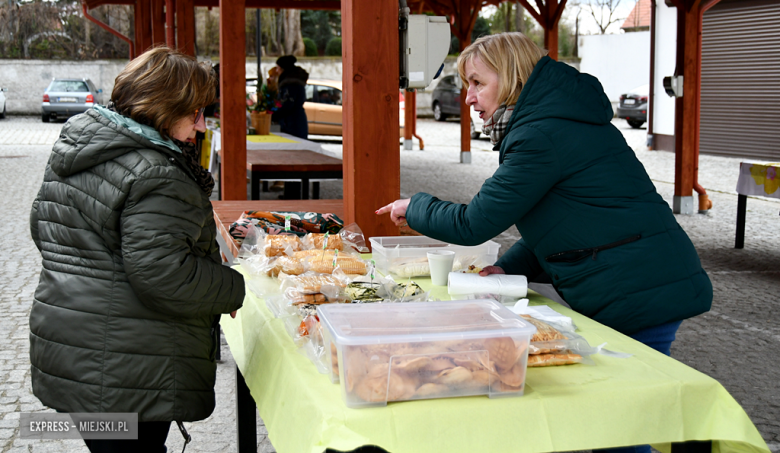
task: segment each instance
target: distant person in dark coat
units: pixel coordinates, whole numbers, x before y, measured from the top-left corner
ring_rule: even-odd
[[[272,120],[279,123],[281,132],[305,139],[308,139],[308,120],[303,105],[306,100],[306,85],[309,75],[305,70],[294,64],[298,61],[295,56],[290,55],[280,57],[276,63],[281,70],[278,81],[279,95],[283,105],[272,115]]]

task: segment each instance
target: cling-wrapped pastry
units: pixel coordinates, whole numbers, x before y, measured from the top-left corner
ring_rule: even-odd
[[[270,276],[275,277],[281,272],[290,275],[299,275],[304,273],[304,266],[302,262],[294,257],[290,257],[285,255],[282,255],[271,259],[270,266],[271,266],[266,273]]]
[[[584,360],[582,355],[571,353],[547,353],[545,354],[539,354],[529,355],[527,365],[529,367],[537,367],[552,366],[581,363]]]
[[[285,287],[294,288],[306,294],[314,294],[322,292],[322,287],[324,286],[338,288],[343,288],[347,285],[338,279],[330,275],[301,275],[289,277],[285,281]]]
[[[564,353],[568,348],[568,342],[569,338],[560,331],[546,322],[538,320],[528,315],[522,314],[521,317],[536,327],[537,331],[531,338],[531,342],[529,348],[529,354]]]
[[[326,249],[343,251],[344,249],[342,238],[338,234],[332,235],[329,234],[327,238],[327,244],[325,244],[325,234],[309,233],[311,234],[306,235],[303,241],[308,246],[315,250],[322,250],[324,244]]]
[[[265,238],[265,242],[264,251],[266,256],[271,257],[285,255],[290,255],[296,251],[301,250],[301,241],[297,236],[291,235],[267,235]]]
[[[314,272],[326,274],[332,273],[337,266],[346,274],[351,275],[365,275],[367,272],[367,267],[365,262],[359,259],[347,256],[337,256],[335,266],[334,265],[333,255],[329,258],[323,258],[316,255],[309,260],[309,269]]]

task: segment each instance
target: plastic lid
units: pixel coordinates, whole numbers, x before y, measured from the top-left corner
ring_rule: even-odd
[[[355,304],[327,304],[318,307],[318,315],[321,321],[338,343],[351,345],[427,341],[441,341],[454,339],[487,338],[504,336],[531,335],[536,331],[535,327],[496,301],[490,300],[462,300],[460,301],[395,303]]]

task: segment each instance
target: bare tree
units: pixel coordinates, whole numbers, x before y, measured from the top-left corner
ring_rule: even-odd
[[[524,33],[524,21],[525,9],[518,0],[515,5],[515,27],[516,31]]]
[[[625,19],[616,16],[616,11],[622,0],[586,0],[585,3],[588,9],[600,30],[600,34],[606,34],[606,31],[612,24]]]
[[[504,2],[505,12],[505,30],[506,32],[510,32],[512,31],[511,27],[512,23],[512,4],[508,2],[506,2],[505,4]]]
[[[283,11],[284,19],[284,50],[286,55],[290,55],[301,56],[305,55],[305,48],[301,32],[301,25],[300,10],[296,9],[287,9]]]

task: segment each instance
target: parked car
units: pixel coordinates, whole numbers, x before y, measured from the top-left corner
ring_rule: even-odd
[[[342,103],[343,99],[342,82],[333,80],[309,79],[306,88],[306,101],[303,106],[307,116],[309,132],[310,135],[342,136]],[[247,89],[248,105],[252,105],[256,100],[257,79],[247,79]],[[403,94],[399,93],[399,102],[404,102]],[[403,112],[399,112],[400,122],[403,123]],[[400,126],[399,134],[403,137],[403,125]]]
[[[0,106],[3,106],[0,110],[0,119],[1,119],[5,118],[6,112],[6,99],[5,92],[7,92],[7,88],[0,88]]]
[[[449,116],[460,117],[460,106],[461,102],[460,93],[462,83],[458,75],[450,75],[442,78],[433,90],[432,97],[432,108],[435,120],[440,121],[445,121]],[[470,109],[471,126],[471,138],[476,139],[480,137],[483,121],[473,109]]]
[[[46,89],[43,95],[42,110],[42,122],[48,122],[52,119],[65,119],[84,112],[96,104],[102,103],[102,89],[97,89],[91,80],[86,78],[76,79],[56,79],[55,77]]]
[[[638,129],[647,121],[647,116],[649,92],[649,85],[646,84],[636,88],[625,94],[621,94],[616,117],[626,119],[631,128]]]

